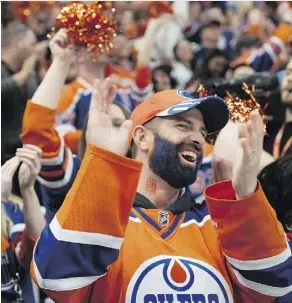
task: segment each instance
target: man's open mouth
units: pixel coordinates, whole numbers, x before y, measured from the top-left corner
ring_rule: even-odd
[[[191,163],[194,163],[197,159],[198,158],[197,153],[196,153],[192,151],[184,150],[180,152],[180,154],[182,157],[182,158]]]

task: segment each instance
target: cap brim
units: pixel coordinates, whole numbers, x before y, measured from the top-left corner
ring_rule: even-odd
[[[224,100],[219,97],[215,96],[209,96],[207,97],[187,100],[186,102],[182,102],[170,107],[156,115],[158,117],[164,117],[176,115],[181,114],[194,108],[198,109],[202,112],[204,120],[205,125],[209,134],[215,133],[219,131],[228,123],[229,119],[229,112],[228,107]]]

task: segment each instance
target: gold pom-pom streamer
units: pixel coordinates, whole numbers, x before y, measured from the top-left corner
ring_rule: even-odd
[[[246,123],[250,119],[250,115],[252,111],[258,111],[262,118],[265,128],[266,132],[266,126],[268,119],[264,112],[268,105],[267,103],[262,110],[261,107],[254,94],[254,86],[251,90],[246,83],[243,83],[242,90],[249,96],[245,100],[238,97],[234,97],[231,93],[227,91],[227,95],[224,99],[228,106],[230,113],[230,120],[236,123]]]
[[[90,54],[95,60],[100,55],[104,53],[108,53],[113,46],[112,42],[116,34],[116,25],[114,19],[114,13],[115,11],[110,1],[94,1],[96,2],[88,4],[79,2],[74,2],[64,6],[58,16],[57,16],[55,25],[52,30],[52,34],[56,33],[59,29],[63,28],[67,31],[69,38],[73,40],[74,44],[82,50]]]

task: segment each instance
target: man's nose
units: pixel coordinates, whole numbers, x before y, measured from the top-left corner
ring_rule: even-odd
[[[204,146],[205,140],[204,136],[200,133],[198,132],[196,133],[191,135],[190,137],[190,141],[191,141],[197,145],[201,147],[203,144]]]

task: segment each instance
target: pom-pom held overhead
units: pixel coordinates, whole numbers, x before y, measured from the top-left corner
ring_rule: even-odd
[[[53,34],[63,27],[66,30],[70,39],[73,41],[76,46],[90,54],[95,60],[100,55],[104,53],[108,53],[113,46],[112,44],[113,40],[116,35],[116,25],[114,21],[114,13],[115,11],[110,1],[96,1],[89,4],[78,2],[71,3],[63,7],[56,19],[55,27],[51,30]]]
[[[263,109],[262,109],[254,94],[254,86],[251,90],[246,83],[243,83],[243,88],[242,86],[243,91],[247,94],[248,98],[244,99],[237,97],[232,96],[229,92],[227,92],[227,96],[225,98],[225,102],[227,103],[230,113],[230,120],[231,120],[236,123],[245,123],[250,119],[250,115],[252,111],[258,111],[261,115],[266,131],[266,125],[268,120],[267,117],[264,112],[267,107],[267,103]]]
[[[16,19],[22,22],[25,22],[29,15],[33,14],[34,13],[46,11],[51,10],[57,6],[59,4],[55,1],[11,1],[11,5],[15,15]]]

